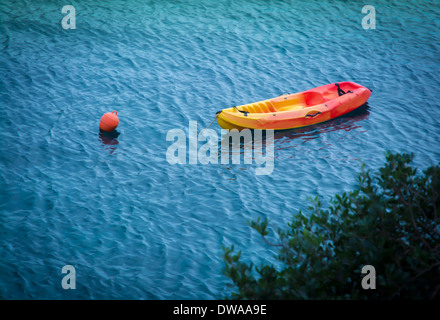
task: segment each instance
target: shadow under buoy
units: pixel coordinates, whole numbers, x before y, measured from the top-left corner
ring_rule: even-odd
[[[114,130],[110,132],[106,132],[100,131],[99,134],[99,140],[102,146],[104,146],[104,149],[109,150],[112,155],[116,150],[119,143],[118,139],[117,139],[120,134],[120,132]]]

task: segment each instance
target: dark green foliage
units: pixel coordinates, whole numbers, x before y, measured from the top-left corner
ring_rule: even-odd
[[[259,232],[268,244],[278,248],[278,257],[283,266],[279,271],[269,264],[258,267],[240,261],[240,252],[233,254],[233,248],[224,248],[225,274],[239,290],[230,297],[234,299],[440,299],[440,166],[430,167],[421,174],[410,165],[413,155],[387,153],[385,164],[375,176],[363,168],[359,176],[359,184],[352,192],[336,195],[328,209],[323,209],[318,198],[313,199],[309,214],[297,213],[285,229],[275,231],[280,240],[276,245],[267,241],[268,229],[268,220],[249,221],[250,226]],[[376,289],[363,290],[361,283],[363,276],[361,270],[364,265],[372,265],[376,271]]]

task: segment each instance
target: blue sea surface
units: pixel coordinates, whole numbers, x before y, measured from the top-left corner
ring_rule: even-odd
[[[355,188],[362,161],[373,171],[383,165],[385,151],[415,153],[414,165],[423,169],[440,161],[440,3],[436,1],[372,1],[376,11],[376,30],[362,27],[364,1],[320,0],[301,1],[133,0],[82,1],[0,0],[0,299],[217,299],[231,293],[230,280],[223,275],[223,245],[243,250],[242,261],[256,263],[276,263],[275,252],[246,222],[249,218],[268,217],[274,227],[282,227],[296,214],[310,205],[308,198],[318,195],[327,203],[333,195]],[[346,116],[315,126],[275,133],[274,172],[268,175],[256,175],[257,164],[169,164],[165,153],[172,143],[165,138],[171,129],[180,129],[189,134],[189,121],[197,121],[199,131],[208,126],[221,109],[274,97],[287,92],[297,92],[337,81],[353,81],[374,90],[367,107]],[[99,133],[98,125],[102,114],[117,110],[119,118],[118,136],[109,137]],[[76,272],[76,290],[63,290],[61,269],[66,265],[74,265]],[[74,5],[76,14],[76,29],[64,29],[62,7],[67,4]],[[220,134],[220,128],[215,121],[210,127]]]

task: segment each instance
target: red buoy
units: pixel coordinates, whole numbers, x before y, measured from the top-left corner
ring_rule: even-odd
[[[105,113],[101,118],[99,127],[101,131],[108,132],[115,130],[119,123],[119,120],[117,116],[117,111],[113,111],[111,112]]]

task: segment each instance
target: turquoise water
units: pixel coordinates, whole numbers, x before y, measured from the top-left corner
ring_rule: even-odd
[[[243,259],[254,263],[275,262],[274,254],[257,233],[246,225],[246,220],[266,216],[279,228],[296,212],[307,207],[309,198],[319,194],[326,201],[336,193],[350,190],[355,184],[361,161],[373,170],[383,163],[385,150],[415,153],[415,164],[423,169],[440,160],[440,92],[440,5],[433,1],[383,1],[371,3],[376,9],[376,29],[364,30],[362,26],[364,1],[120,1],[6,1],[0,0],[0,297],[4,299],[216,299],[229,293],[228,280],[222,273],[222,245],[244,249]],[[170,129],[181,129],[188,133],[189,121],[197,121],[199,131],[211,123],[217,110],[273,97],[288,92],[298,92],[328,83],[347,80],[354,81],[374,90],[367,106],[348,116],[308,128],[274,133],[275,160],[273,174],[255,175],[256,164],[204,164],[169,165],[165,153],[172,143],[165,138]],[[98,125],[101,115],[117,109],[120,121],[117,138],[99,135]],[[63,30],[61,7],[70,3],[76,8],[76,30]],[[63,265],[73,265],[76,270],[76,290],[64,290],[61,285]],[[210,128],[220,133],[220,127],[215,123]]]

